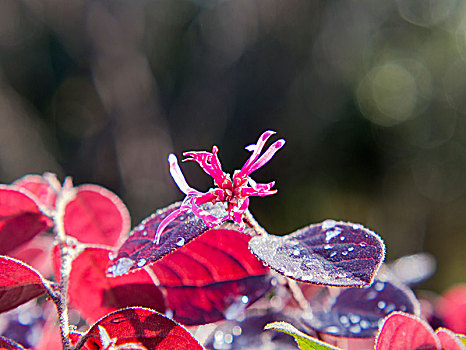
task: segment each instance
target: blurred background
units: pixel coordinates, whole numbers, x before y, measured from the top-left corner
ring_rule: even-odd
[[[361,0],[357,1],[281,0],[111,0],[1,0],[0,5],[0,182],[9,183],[25,174],[49,171],[73,177],[76,184],[88,182],[100,184],[118,193],[128,205],[134,224],[155,210],[183,197],[168,174],[167,154],[174,151],[179,157],[185,150],[210,150],[213,144],[219,145],[224,171],[240,168],[250,154],[243,147],[254,142],[264,130],[273,129],[288,142],[270,163],[252,176],[257,181],[276,181],[278,195],[252,200],[250,208],[259,222],[271,233],[284,234],[326,218],[360,222],[376,231],[387,243],[387,260],[422,251],[432,252],[438,260],[438,273],[423,286],[438,291],[465,280],[466,199],[466,0]],[[196,164],[181,164],[190,185],[204,191],[213,183]]]

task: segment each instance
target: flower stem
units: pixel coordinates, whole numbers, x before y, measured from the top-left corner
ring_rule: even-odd
[[[55,304],[57,310],[61,335],[63,350],[71,350],[72,348],[69,335],[70,331],[70,328],[68,312],[68,301],[67,296],[72,262],[76,254],[76,250],[73,246],[73,244],[69,244],[65,231],[63,218],[65,213],[65,207],[74,197],[75,193],[72,187],[71,178],[66,178],[64,185],[59,191],[55,210],[52,215],[52,218],[54,222],[54,230],[55,238],[58,243],[60,254],[61,267],[60,268],[60,280],[58,293],[54,293],[51,297]]]

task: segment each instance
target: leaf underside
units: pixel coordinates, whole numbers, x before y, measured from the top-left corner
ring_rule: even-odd
[[[12,309],[20,305],[45,293],[46,289],[44,285],[42,276],[34,269],[18,260],[4,256],[0,256],[0,312],[4,312]]]

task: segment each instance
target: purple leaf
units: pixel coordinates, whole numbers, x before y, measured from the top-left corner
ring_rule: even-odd
[[[403,311],[411,314],[420,315],[420,308],[419,304],[411,290],[402,285],[397,285],[388,281],[384,281],[376,279],[370,287],[358,288],[356,287],[344,289],[337,297],[331,296],[327,293],[322,293],[311,302],[313,313],[311,318],[302,321],[317,332],[330,334],[339,337],[362,338],[375,337],[379,326],[379,322],[390,313],[394,311]]]
[[[289,335],[276,331],[268,331],[266,337],[264,333],[264,327],[271,322],[281,321],[285,321],[294,325],[301,331],[305,331],[305,329],[300,321],[286,314],[275,312],[269,312],[262,315],[255,315],[247,316],[244,320],[238,321],[220,322],[207,339],[205,347],[210,350],[227,348],[231,350],[258,349],[293,350],[297,349],[295,340]]]
[[[192,213],[184,213],[176,217],[164,230],[158,245],[154,241],[157,228],[161,221],[171,213],[179,208],[181,201],[170,206],[157,211],[149,217],[145,219],[137,226],[132,230],[128,238],[119,249],[116,257],[110,265],[108,271],[115,276],[121,275],[149,264],[155,262],[171,252],[183,246],[196,237],[208,230],[209,228],[204,222]],[[207,203],[201,207],[212,215],[221,217],[225,215],[225,211],[221,204],[214,205]],[[142,260],[145,264],[141,264]]]
[[[299,281],[336,286],[363,286],[371,283],[385,256],[385,245],[379,236],[362,225],[331,220],[327,220],[322,223],[308,226],[284,237],[273,236],[266,234],[254,237],[250,240],[249,245],[254,254],[266,264],[283,275]]]

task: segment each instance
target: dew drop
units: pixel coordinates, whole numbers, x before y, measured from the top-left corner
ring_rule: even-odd
[[[334,256],[338,253],[334,251],[334,253],[333,251],[330,255],[330,258],[334,257]]]
[[[366,320],[361,320],[360,323],[361,328],[364,329],[368,329],[370,326],[370,322]]]
[[[383,310],[386,306],[386,303],[383,301],[379,301],[377,305],[379,309]]]
[[[298,256],[300,255],[300,251],[298,250],[294,250],[293,253],[293,255]]]
[[[113,274],[116,276],[122,275],[128,272],[131,267],[132,267],[134,263],[133,260],[132,260],[128,258],[121,258],[117,261],[116,265],[113,266]]]
[[[137,265],[139,267],[141,267],[145,265],[146,263],[146,259],[142,258],[143,259],[138,260]]]
[[[352,229],[356,231],[360,229],[362,227],[358,224],[353,224],[352,227]]]
[[[169,309],[168,308],[165,312],[165,316],[172,319],[174,315],[174,314],[173,310]]]
[[[185,216],[184,215],[180,215],[178,218],[178,220],[183,221],[185,220]]]
[[[361,327],[358,323],[357,325],[354,325],[349,328],[349,331],[352,333],[357,334],[361,332]]]
[[[182,247],[185,243],[185,239],[183,237],[179,237],[176,242],[176,245],[180,247]]]
[[[339,332],[339,328],[336,326],[330,326],[324,329],[325,334],[326,333],[337,333]]]
[[[350,252],[354,250],[354,247],[349,247],[348,250]]]
[[[145,225],[143,224],[139,224],[136,228],[137,231],[142,231],[145,227]]]
[[[219,349],[223,348],[220,346],[224,344],[224,332],[219,330],[215,332],[214,337],[214,342],[213,347],[214,345],[214,349]]]
[[[228,333],[226,335],[225,333],[224,340],[226,344],[232,344],[233,342],[233,338],[232,334]]]
[[[366,247],[368,245],[364,242],[361,242],[359,245],[362,247]]]
[[[145,231],[142,232],[142,236],[147,236],[148,233],[146,229]]]
[[[327,219],[329,220],[325,220],[322,224],[322,228],[325,230],[328,230],[335,227],[336,226],[336,222],[335,220]]]
[[[347,316],[343,315],[342,314],[339,319],[342,324],[346,326],[347,325],[349,325],[349,318]]]
[[[348,255],[348,252],[347,251],[343,251],[342,254],[344,256]]]
[[[343,230],[337,227],[332,230],[327,231],[326,234],[326,240],[327,242],[331,240],[332,238],[336,237],[340,234],[341,234],[342,231]]]
[[[388,314],[395,310],[396,308],[394,304],[389,304],[385,309],[385,313]]]
[[[239,326],[235,326],[232,328],[232,332],[234,336],[240,336],[242,333],[242,328]]]
[[[227,308],[224,313],[225,318],[228,320],[234,320],[238,318],[244,311],[246,308],[249,298],[246,296],[242,296],[239,301],[234,302],[234,303],[227,307]]]
[[[342,235],[340,238],[341,241],[344,241],[345,239],[344,235],[343,237]]]
[[[385,287],[385,284],[382,282],[378,282],[374,285],[374,289],[379,292],[383,291]]]
[[[325,247],[323,248],[327,250],[332,248],[332,245],[327,244],[324,246]]]
[[[350,313],[349,316],[350,321],[354,324],[359,323],[359,322],[361,319],[361,317],[360,316],[356,314]]]
[[[372,290],[370,291],[369,291],[366,297],[367,300],[371,300],[376,298],[378,294],[376,291]]]

